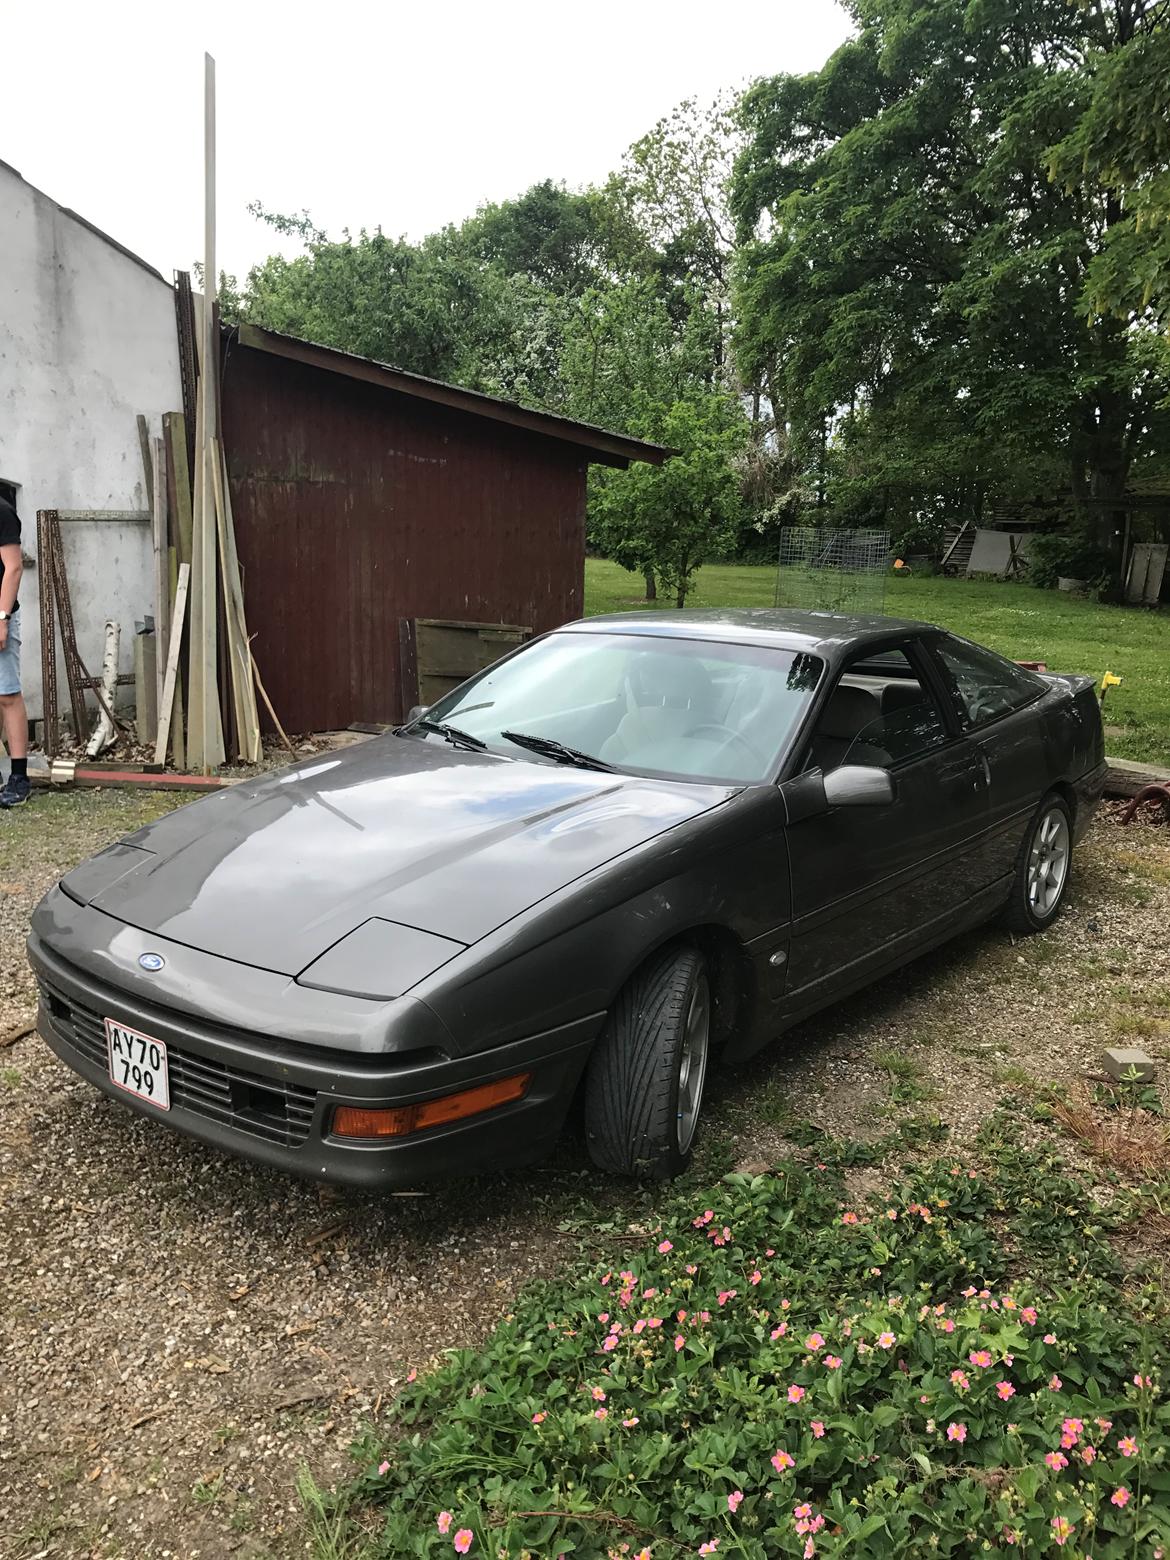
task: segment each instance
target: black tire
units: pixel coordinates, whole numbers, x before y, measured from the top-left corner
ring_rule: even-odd
[[[1017,856],[1009,898],[1001,917],[1009,930],[1023,934],[1037,933],[1049,927],[1058,915],[1066,894],[1071,873],[1072,839],[1072,819],[1069,807],[1060,795],[1053,791],[1042,800],[1027,828]],[[1063,840],[1063,865],[1054,896],[1049,899],[1043,893],[1037,894],[1033,882],[1033,852],[1042,845],[1041,835],[1054,824]]]
[[[588,1149],[594,1164],[606,1171],[660,1181],[678,1175],[689,1162],[695,1134],[680,1125],[680,1082],[686,1051],[687,1026],[696,1005],[705,1006],[708,1042],[710,1030],[710,987],[704,959],[696,949],[686,946],[669,949],[652,959],[630,979],[613,1004],[590,1061],[585,1090],[585,1124]],[[707,1061],[704,1055],[694,1113],[697,1119]],[[688,1074],[688,1092],[695,1080]]]

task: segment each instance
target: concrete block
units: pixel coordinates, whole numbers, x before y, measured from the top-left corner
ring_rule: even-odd
[[[1105,1049],[1102,1059],[1103,1068],[1110,1077],[1122,1082],[1147,1083],[1153,1080],[1156,1070],[1156,1064],[1150,1056],[1136,1048],[1117,1047]]]

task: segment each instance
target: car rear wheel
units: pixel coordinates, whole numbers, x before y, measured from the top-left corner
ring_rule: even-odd
[[[708,974],[701,954],[692,947],[676,947],[656,956],[631,978],[614,1003],[591,1060],[586,1082],[585,1120],[588,1148],[594,1163],[605,1170],[651,1179],[666,1179],[681,1172],[690,1158],[701,1111],[710,1045],[711,997]]]
[[[1053,793],[1042,801],[1023,840],[1016,864],[1010,897],[1004,915],[1005,924],[1013,931],[1027,933],[1043,930],[1054,921],[1063,901],[1068,884],[1072,850],[1072,827],[1070,809],[1061,797]]]

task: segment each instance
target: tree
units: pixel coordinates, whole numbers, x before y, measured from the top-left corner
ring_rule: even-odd
[[[678,453],[659,467],[638,463],[623,472],[609,470],[597,474],[592,483],[591,504],[597,534],[608,555],[627,568],[655,574],[682,607],[698,566],[732,537],[741,512],[736,460],[746,436],[746,423],[738,406],[723,393],[709,390],[660,408],[652,424],[661,440]]]
[[[1133,460],[1150,448],[1153,409],[1167,388],[1151,365],[1142,320],[1116,318],[1084,308],[1086,283],[1120,216],[1116,200],[1100,187],[1067,188],[1048,176],[1053,148],[1074,139],[1092,105],[1094,83],[1109,59],[1133,48],[1142,22],[1158,25],[1156,0],[1099,0],[1077,7],[1060,0],[851,0],[859,32],[816,74],[759,82],[740,105],[748,138],[733,179],[733,204],[743,245],[738,271],[739,355],[744,377],[767,383],[808,459],[825,464],[839,429],[847,424],[854,446],[872,453],[875,478],[897,473],[879,464],[894,449],[936,449],[941,465],[921,477],[935,487],[950,479],[958,440],[964,477],[975,489],[1004,488],[1058,451],[1068,482],[1118,566],[1118,510]]]

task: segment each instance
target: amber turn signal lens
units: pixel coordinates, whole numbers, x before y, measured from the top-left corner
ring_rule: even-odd
[[[401,1137],[426,1128],[460,1120],[522,1098],[529,1087],[532,1074],[521,1074],[413,1105],[391,1108],[337,1107],[333,1115],[332,1131],[334,1135],[355,1138],[376,1138]]]

